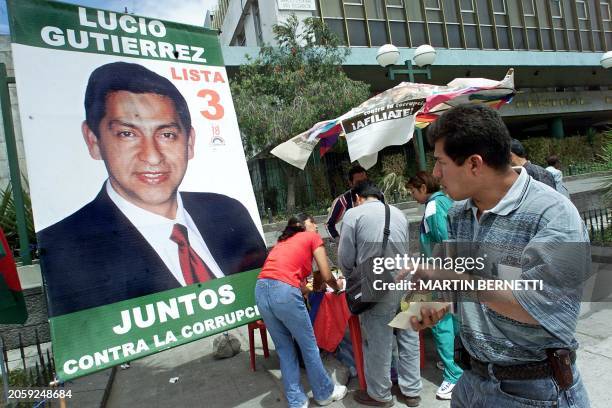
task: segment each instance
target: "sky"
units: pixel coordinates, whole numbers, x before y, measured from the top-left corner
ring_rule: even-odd
[[[206,11],[214,9],[218,0],[64,0],[64,2],[115,11],[124,12],[126,6],[129,13],[154,18],[199,26],[203,26]],[[7,8],[5,0],[0,0],[0,34],[9,34]]]

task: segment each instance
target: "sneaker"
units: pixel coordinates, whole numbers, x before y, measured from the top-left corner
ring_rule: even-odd
[[[446,400],[450,400],[452,396],[452,392],[455,386],[456,385],[447,381],[443,381],[436,394],[436,397],[439,399]]]
[[[436,366],[438,369],[443,371],[445,368],[445,366],[443,362],[442,361],[438,361],[436,364]]]
[[[328,399],[324,400],[315,400],[318,405],[321,406],[325,406],[331,404],[331,403],[342,399],[346,396],[347,392],[347,387],[343,385],[339,385],[337,383],[334,387],[332,394]]]
[[[309,400],[307,399],[300,408],[308,408],[309,404]]]

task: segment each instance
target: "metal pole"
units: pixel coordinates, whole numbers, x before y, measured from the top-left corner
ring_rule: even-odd
[[[426,171],[427,167],[426,158],[424,148],[422,132],[420,128],[415,128],[416,137],[418,152],[418,156],[419,170],[424,171]]]
[[[3,381],[3,392],[4,398],[8,406],[8,392],[9,390],[8,375],[5,369],[4,353],[0,352],[0,368]],[[0,349],[3,349],[4,345],[3,341],[0,337]]]
[[[2,113],[4,130],[10,174],[16,217],[20,247],[20,256],[23,265],[31,265],[32,263],[28,237],[22,185],[14,129],[8,84],[14,80],[9,81],[7,76],[6,65],[0,62],[0,102]]]
[[[426,161],[423,141],[422,132],[420,128],[415,128],[415,133],[416,146],[418,158],[418,166],[420,171],[426,171]],[[410,82],[415,83],[414,72],[411,60],[406,60],[407,70]]]

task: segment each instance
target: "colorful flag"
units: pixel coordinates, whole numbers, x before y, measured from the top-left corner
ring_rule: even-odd
[[[0,253],[0,324],[23,324],[27,319],[27,312],[24,298],[19,279],[15,262],[3,231],[0,228],[0,240],[1,244]]]
[[[309,156],[317,142],[321,142],[320,151],[322,155],[331,149],[341,135],[346,138],[351,161],[359,161],[361,165],[367,169],[377,163],[377,152],[388,146],[404,144],[412,138],[415,127],[424,128],[434,121],[445,111],[457,105],[468,103],[482,103],[498,110],[503,104],[510,102],[514,94],[514,70],[510,69],[503,80],[498,81],[482,78],[457,78],[445,86],[404,82],[367,100],[357,107],[336,119],[329,121],[320,122],[307,131],[276,147],[271,153],[297,167],[304,169]]]

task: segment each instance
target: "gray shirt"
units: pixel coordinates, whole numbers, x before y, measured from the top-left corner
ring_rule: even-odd
[[[344,216],[340,234],[340,240],[338,252],[338,263],[344,275],[349,277],[355,265],[363,262],[367,259],[381,254],[385,216],[384,204],[376,199],[364,203],[347,211]],[[408,253],[408,222],[403,213],[395,207],[390,205],[390,221],[389,225],[390,233],[385,256],[403,255]]]
[[[449,238],[454,241],[459,256],[476,256],[485,253],[487,266],[480,276],[502,279],[511,278],[514,273],[518,278],[542,281],[543,290],[514,290],[513,294],[518,302],[539,324],[535,325],[519,322],[497,313],[472,297],[470,293],[460,293],[459,304],[461,323],[461,337],[465,346],[471,355],[482,361],[508,365],[545,359],[547,348],[578,348],[575,333],[584,281],[590,276],[590,251],[588,234],[575,206],[566,198],[554,190],[528,176],[525,171],[520,171],[520,175],[506,194],[494,208],[483,213],[478,221],[475,216],[475,206],[471,200],[458,201],[449,212]]]

